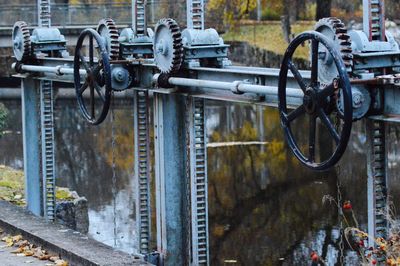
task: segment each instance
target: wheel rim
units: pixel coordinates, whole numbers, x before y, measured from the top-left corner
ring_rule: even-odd
[[[109,55],[100,35],[94,29],[85,29],[80,35],[76,47],[74,61],[74,82],[78,104],[79,107],[84,118],[91,124],[96,125],[102,123],[107,116],[110,105],[111,95],[111,71],[109,61]],[[84,40],[88,37],[89,39],[89,61],[87,61],[82,52]],[[89,97],[90,101],[88,105],[85,102],[83,94],[88,88],[90,91]],[[101,103],[100,111],[96,111],[96,105],[95,101],[96,97],[100,98]],[[86,72],[84,82],[82,83],[80,71],[81,69],[81,65]],[[97,49],[99,56],[97,64],[95,66],[94,49]],[[96,40],[97,47],[93,44]],[[104,87],[104,92],[102,92],[102,87]]]
[[[298,158],[301,163],[314,170],[327,170],[338,162],[342,156],[347,146],[351,131],[352,123],[352,100],[350,80],[346,72],[346,68],[343,61],[330,40],[318,32],[305,32],[296,37],[291,43],[285,53],[280,72],[278,93],[279,99],[279,107],[281,122],[287,142],[294,155]],[[321,43],[332,56],[338,71],[338,78],[322,90],[318,88],[318,51]],[[331,155],[327,160],[320,162],[316,162],[315,154],[316,146],[316,123],[318,117],[323,123],[336,143],[336,147]],[[310,84],[306,83],[297,69],[292,62],[293,55],[297,48],[304,42],[311,39],[312,45],[311,80]],[[324,107],[324,103],[329,97],[333,95],[339,87],[343,96],[344,114],[342,118],[343,122],[343,127],[340,135],[335,129]],[[289,113],[286,101],[286,87],[289,68],[293,74],[299,85],[305,94],[303,100],[303,104],[293,111]],[[299,147],[292,131],[291,126],[292,122],[304,114],[310,117],[308,137],[308,155],[304,154]]]

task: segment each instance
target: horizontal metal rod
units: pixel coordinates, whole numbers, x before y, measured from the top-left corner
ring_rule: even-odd
[[[62,75],[63,74],[72,74],[74,73],[74,69],[69,67],[57,66],[50,66],[52,67],[47,66],[27,65],[22,64],[19,67],[21,70],[29,72],[42,72],[58,74]],[[79,70],[80,75],[84,75],[86,74],[86,70],[82,69]],[[17,63],[13,63],[11,68],[15,69]]]
[[[225,90],[229,90],[235,93],[252,93],[268,95],[277,96],[278,94],[278,88],[273,86],[268,86],[249,84],[241,81],[229,82],[214,81],[206,80],[193,79],[185,78],[171,77],[168,79],[168,83],[175,86],[192,87],[208,88],[212,89]],[[301,89],[287,88],[286,91],[287,97],[302,98],[304,95]],[[159,76],[159,74],[154,75],[154,80],[157,81]]]

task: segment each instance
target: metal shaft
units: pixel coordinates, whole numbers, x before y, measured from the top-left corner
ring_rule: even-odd
[[[149,130],[149,99],[147,91],[135,91],[135,112],[134,116],[135,142],[135,171],[137,186],[137,190],[136,208],[139,237],[139,249],[141,254],[149,254],[150,249],[149,248],[151,223],[150,200],[150,160],[149,156],[150,152],[149,143],[150,143]]]
[[[270,86],[256,85],[244,83],[239,81],[235,82],[226,82],[206,80],[191,79],[185,78],[180,78],[172,77],[167,80],[171,85],[187,87],[199,87],[215,89],[220,90],[229,90],[233,92],[240,93],[254,93],[274,96],[278,95],[278,88],[276,87]],[[291,88],[287,88],[286,91],[287,97],[290,97],[302,99],[304,96],[302,90],[298,89]],[[156,74],[153,79],[156,80],[158,79],[159,75]]]

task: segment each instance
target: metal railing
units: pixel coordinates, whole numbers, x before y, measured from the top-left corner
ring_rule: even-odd
[[[132,20],[131,7],[131,1],[127,1],[118,3],[110,2],[104,2],[93,4],[79,4],[75,5],[67,4],[51,4],[51,18],[53,26],[67,26],[90,25],[96,25],[100,19],[109,17],[114,19],[119,24],[131,24]],[[163,0],[149,0],[147,3],[147,8],[149,24],[154,24],[161,18],[167,15],[173,17],[179,21],[186,21],[186,4],[184,0],[173,1]],[[36,26],[38,21],[37,14],[37,4],[31,4],[29,5],[4,5],[0,6],[0,27],[11,27],[16,21],[21,20],[25,21],[31,26]]]

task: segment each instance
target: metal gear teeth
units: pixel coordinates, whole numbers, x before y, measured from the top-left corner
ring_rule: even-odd
[[[353,62],[353,57],[351,45],[351,41],[350,37],[347,33],[347,29],[340,19],[332,17],[328,18],[324,18],[318,21],[316,25],[316,29],[321,26],[326,26],[332,29],[336,36],[339,41],[340,49],[341,56],[343,60],[346,67],[346,71],[350,74],[352,72]]]
[[[159,68],[162,73],[170,74],[171,73],[175,73],[179,71],[181,67],[183,61],[184,49],[183,51],[182,37],[179,26],[176,22],[175,20],[168,18],[164,18],[159,21],[156,26],[156,30],[159,26],[164,26],[168,28],[171,34],[173,41],[173,53],[172,51],[173,56],[172,60],[168,69],[161,69]]]
[[[15,29],[13,31],[18,27],[22,33],[23,39],[23,52],[22,57],[20,61],[23,62],[30,58],[31,52],[31,45],[30,34],[27,23],[23,21],[17,21],[14,25],[13,29]]]
[[[119,40],[118,42],[119,35],[115,22],[110,18],[106,18],[108,19],[101,19],[99,23],[97,29],[98,33],[102,25],[103,26],[106,27],[106,28],[108,32],[108,36],[111,38],[108,40],[107,46],[110,50],[108,51],[110,60],[117,60],[119,57]]]

